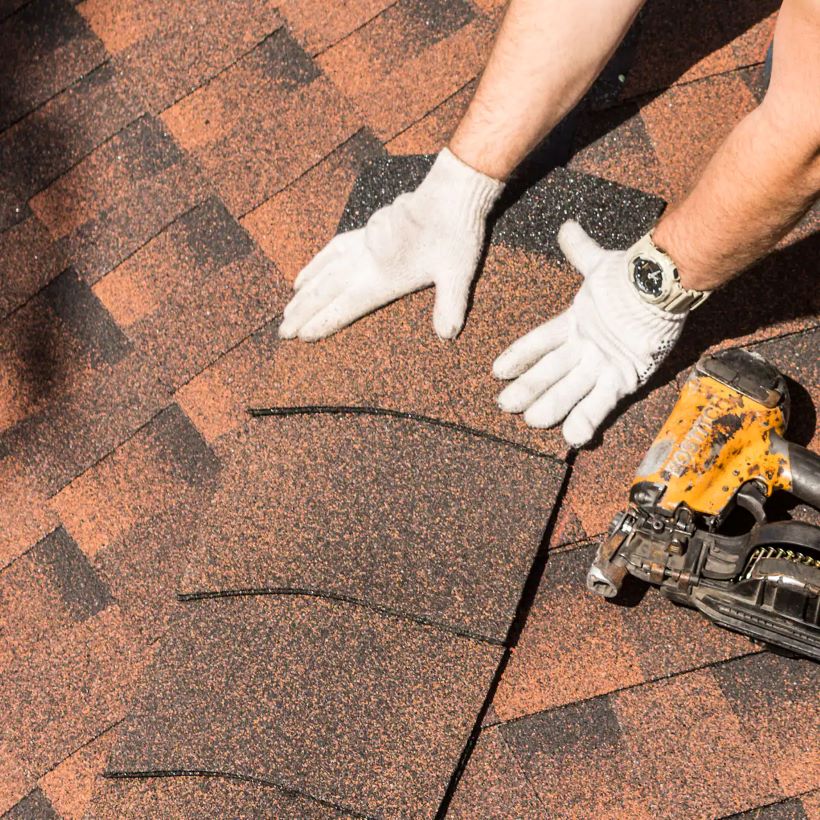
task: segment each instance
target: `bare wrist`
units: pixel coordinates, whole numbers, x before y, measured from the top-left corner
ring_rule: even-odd
[[[664,215],[652,232],[652,239],[657,248],[667,254],[673,261],[680,277],[681,286],[689,290],[705,291],[714,289],[717,284],[714,279],[700,269],[687,243],[680,241],[674,222],[674,214]]]

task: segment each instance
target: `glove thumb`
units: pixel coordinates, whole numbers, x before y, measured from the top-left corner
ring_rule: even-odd
[[[441,339],[452,339],[456,337],[463,327],[469,294],[471,279],[467,278],[456,277],[436,284],[433,322],[435,331]]]
[[[558,243],[567,260],[585,277],[598,265],[606,252],[584,230],[579,223],[573,220],[567,220],[560,228],[558,234]]]

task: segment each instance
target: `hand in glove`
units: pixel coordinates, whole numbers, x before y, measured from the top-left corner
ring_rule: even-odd
[[[308,342],[330,335],[364,315],[407,294],[432,285],[436,288],[433,322],[436,333],[446,340],[455,337],[463,326],[470,287],[483,244],[486,217],[503,188],[503,184],[469,167],[445,148],[439,155],[427,176],[415,191],[401,195],[391,204],[375,212],[363,228],[338,235],[299,273],[294,285],[296,294],[285,309],[279,333],[284,338],[298,337]]]
[[[621,398],[633,392],[648,379],[675,344],[682,330],[688,310],[679,308],[676,313],[658,307],[640,296],[629,276],[629,263],[635,256],[634,248],[627,251],[603,250],[575,221],[568,221],[559,229],[558,240],[563,253],[585,278],[571,306],[556,318],[536,328],[518,340],[497,358],[493,366],[494,375],[501,379],[516,379],[498,396],[498,405],[506,412],[523,413],[526,423],[534,427],[550,427],[564,419],[562,431],[567,443],[576,448],[586,443]],[[705,295],[685,291],[682,299],[703,301]]]

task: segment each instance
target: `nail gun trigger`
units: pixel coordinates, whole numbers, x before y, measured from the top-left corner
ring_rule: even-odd
[[[756,481],[751,481],[746,483],[737,491],[735,499],[738,505],[752,514],[758,524],[766,523],[766,514],[764,509],[764,505],[767,498],[766,492],[759,485]]]

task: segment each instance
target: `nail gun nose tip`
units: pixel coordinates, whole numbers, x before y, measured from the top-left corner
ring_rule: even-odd
[[[619,590],[617,585],[610,579],[597,567],[594,566],[590,568],[587,577],[587,586],[589,590],[605,598],[612,598],[616,596]]]

